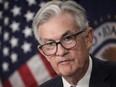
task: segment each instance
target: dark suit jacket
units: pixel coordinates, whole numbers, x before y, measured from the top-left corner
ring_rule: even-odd
[[[116,62],[105,62],[98,59],[92,57],[93,65],[92,71],[90,79],[89,87],[116,87]],[[50,80],[39,86],[40,87],[63,87],[63,85],[62,80],[60,76],[59,76],[55,77],[55,78]]]

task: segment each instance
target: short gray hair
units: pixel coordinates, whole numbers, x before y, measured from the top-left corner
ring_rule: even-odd
[[[40,8],[40,9],[35,16],[33,21],[33,25],[32,23],[34,34],[35,36],[39,43],[40,41],[40,39],[38,33],[39,26],[47,21],[51,18],[57,15],[62,13],[66,13],[70,14],[75,17],[75,20],[77,25],[80,29],[81,30],[82,30],[88,27],[88,22],[86,12],[84,8],[75,2],[70,0],[68,1],[50,1]]]

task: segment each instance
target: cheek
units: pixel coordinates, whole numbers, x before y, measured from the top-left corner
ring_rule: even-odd
[[[58,74],[58,69],[57,60],[56,62],[55,58],[49,58],[47,59],[56,73]]]
[[[52,67],[56,67],[56,64],[54,60],[53,59],[49,61],[52,66]]]
[[[72,50],[70,52],[75,61],[74,61],[76,65],[77,63],[79,67],[83,66],[86,61],[86,58],[88,54],[88,51],[85,43],[78,43],[78,45]]]
[[[87,54],[88,52],[88,43],[86,42],[84,37],[81,37],[83,38],[79,38],[81,39],[77,41],[80,43],[78,43],[76,48],[78,53],[83,56]]]
[[[76,50],[75,53],[74,51],[72,55],[74,59],[74,61],[72,63],[72,69],[77,72],[78,71],[84,70],[83,69],[85,66],[87,59],[83,54],[82,56],[82,53],[78,51],[78,53]]]
[[[74,58],[74,62],[76,63],[73,64],[78,64],[78,66],[82,64],[84,59],[82,55],[82,52],[76,50],[72,52],[72,57]]]

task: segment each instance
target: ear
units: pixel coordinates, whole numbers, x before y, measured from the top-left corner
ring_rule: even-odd
[[[88,27],[86,31],[86,41],[88,49],[90,49],[92,47],[93,37],[93,29],[90,27]]]

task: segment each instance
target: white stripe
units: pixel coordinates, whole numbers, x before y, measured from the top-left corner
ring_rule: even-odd
[[[34,56],[28,61],[27,66],[29,67],[30,71],[34,77],[38,85],[39,85],[51,78],[48,71],[47,70],[43,62],[38,54]]]
[[[21,78],[20,74],[16,71],[16,72],[13,73],[9,79],[10,83],[11,83],[12,87],[25,87],[25,86],[22,79]]]
[[[2,87],[2,83],[0,78],[0,87]]]

